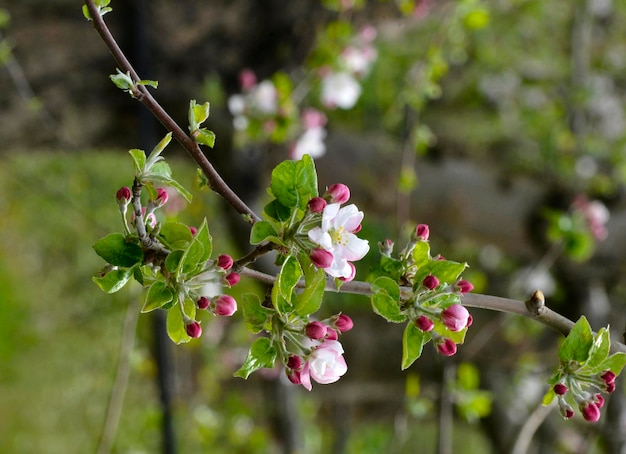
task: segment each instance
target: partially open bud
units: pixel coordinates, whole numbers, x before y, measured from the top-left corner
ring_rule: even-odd
[[[322,323],[318,321],[314,321],[307,324],[305,328],[305,332],[308,337],[312,339],[317,340],[324,338],[326,336],[328,328]]]
[[[418,224],[415,230],[415,238],[418,240],[426,241],[429,237],[429,226],[425,224]]]
[[[353,323],[352,319],[348,316],[344,314],[339,314],[337,317],[336,321],[334,323],[334,327],[338,329],[341,333],[348,331],[352,329],[354,324]]]
[[[191,337],[192,338],[198,338],[200,337],[202,333],[202,329],[200,323],[194,320],[186,324],[185,328],[187,335]]]
[[[320,248],[316,248],[311,251],[310,256],[312,262],[316,267],[321,268],[328,268],[333,263],[334,257],[332,253],[326,250]]]
[[[424,315],[420,315],[415,321],[415,323],[416,327],[425,332],[429,332],[433,330],[434,326],[434,322]]]
[[[208,308],[210,304],[210,300],[204,296],[202,296],[197,300],[196,304],[199,310],[200,309],[206,309]]]
[[[301,369],[304,363],[303,362],[301,357],[297,355],[293,355],[288,358],[288,360],[286,366],[290,369],[297,370]]]
[[[440,283],[438,278],[437,277],[432,275],[427,275],[422,282],[422,285],[426,288],[430,290],[433,290],[438,287]]]
[[[217,261],[217,266],[222,269],[226,270],[230,269],[233,265],[234,262],[231,256],[227,254],[222,254],[218,256]]]
[[[437,341],[436,345],[438,352],[444,356],[453,356],[457,351],[457,347],[455,343],[451,339],[445,338],[441,338],[441,340]]]
[[[225,316],[232,316],[237,310],[237,302],[232,296],[228,295],[220,295],[214,302],[214,306],[213,311],[216,315]]]
[[[327,192],[326,192],[330,199],[330,203],[337,203],[342,204],[348,201],[350,197],[350,190],[346,185],[342,184],[333,184],[327,188]]]
[[[157,188],[157,196],[154,201],[155,206],[160,207],[166,204],[168,200],[169,196],[166,190],[162,188]]]
[[[227,284],[232,287],[233,286],[237,284],[240,280],[240,276],[238,273],[232,272],[227,275],[224,278]]]
[[[315,197],[311,199],[310,199],[308,203],[308,207],[311,212],[316,213],[320,213],[323,211],[327,204],[326,200],[320,197]]]
[[[442,322],[450,331],[457,332],[462,330],[467,326],[469,318],[469,313],[465,307],[459,304],[454,304],[447,308],[442,311],[440,317]]]

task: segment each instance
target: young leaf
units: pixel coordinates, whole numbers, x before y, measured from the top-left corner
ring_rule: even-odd
[[[137,263],[143,262],[143,249],[137,244],[127,241],[124,235],[120,233],[112,233],[97,241],[93,246],[96,253],[111,265],[123,267],[131,267]]]
[[[150,154],[146,162],[144,170],[147,173],[151,172],[153,167],[155,163],[164,159],[160,156],[162,152],[171,141],[172,134],[170,131],[154,148]]]
[[[387,294],[382,292],[372,294],[371,301],[374,312],[376,313],[390,322],[397,323],[401,323],[406,320],[406,316],[400,312],[398,301]]]
[[[189,113],[188,112],[189,122],[189,128],[192,133],[198,129],[200,124],[201,124],[208,119],[210,112],[210,103],[206,102],[201,105],[197,104],[196,100],[190,100]]]
[[[372,282],[371,287],[372,291],[376,293],[383,292],[390,296],[393,300],[399,301],[400,297],[400,288],[396,281],[394,281],[387,277],[383,276],[376,279]]]
[[[284,161],[274,168],[272,172],[270,186],[272,193],[281,204],[289,208],[296,207],[304,210],[308,201],[312,198],[317,196],[317,174],[311,157],[305,154],[301,160],[297,161]]]
[[[267,240],[267,241],[276,242],[272,239],[278,239],[276,231],[270,222],[266,221],[260,221],[255,223],[252,227],[250,235],[250,242],[253,246],[261,243]]]
[[[168,272],[173,274],[178,271],[180,262],[185,252],[184,250],[178,249],[179,250],[174,250],[169,253],[165,261],[165,268]]]
[[[467,264],[446,260],[431,260],[428,262],[423,264],[418,270],[415,276],[415,281],[416,285],[421,284],[424,278],[430,274],[431,274],[437,277],[441,283],[446,283],[450,284],[456,281],[462,272],[467,268]]]
[[[593,343],[593,337],[591,328],[587,320],[584,316],[581,316],[568,335],[559,349],[558,354],[560,360],[564,362],[572,360],[582,363],[586,362],[589,357],[589,353]]]
[[[617,352],[606,359],[603,363],[598,366],[597,370],[602,371],[609,370],[618,375],[620,374],[623,368],[626,364],[626,353],[621,352]]]
[[[139,85],[149,86],[156,89],[157,87],[158,89],[158,81],[152,80],[141,80],[138,82],[138,86]]]
[[[285,222],[289,220],[291,216],[292,209],[280,203],[278,200],[275,199],[270,202],[264,207],[264,213],[268,218],[273,219],[280,222]]]
[[[133,268],[122,268],[110,271],[105,275],[101,277],[96,275],[92,279],[100,288],[102,290],[107,293],[114,293],[120,290],[129,281],[133,274]]]
[[[403,334],[403,343],[402,370],[404,370],[411,366],[421,355],[423,350],[423,346],[430,340],[430,335],[420,330],[412,323],[408,323]]]
[[[277,354],[276,348],[272,346],[270,340],[264,337],[255,340],[251,346],[246,359],[244,363],[239,370],[235,372],[234,376],[246,379],[253,372],[261,368],[273,368]]]
[[[262,306],[261,302],[258,296],[254,294],[244,294],[242,298],[242,306],[243,314],[247,329],[252,333],[256,334],[262,331],[269,319],[274,313],[272,309]]]
[[[168,335],[173,342],[177,344],[185,343],[190,341],[192,339],[186,334],[185,324],[180,309],[177,305],[168,311],[166,322],[167,331]]]
[[[205,128],[201,128],[194,132],[193,136],[197,143],[208,146],[208,147],[213,148],[215,144],[216,136],[214,132]]]
[[[285,260],[277,277],[276,282],[281,295],[286,299],[290,299],[296,284],[299,282],[303,274],[302,270],[298,261],[294,256],[290,255]]]
[[[167,246],[170,250],[177,249],[185,249],[193,239],[190,228],[185,224],[177,222],[168,222],[163,224],[160,230],[159,235],[160,239],[166,247]]]
[[[156,281],[149,289],[147,293],[145,302],[141,310],[142,313],[146,313],[156,309],[160,308],[173,300],[175,296],[175,292],[162,281]]]
[[[550,405],[555,398],[556,398],[556,394],[552,386],[548,389],[542,400],[542,404],[545,406]]]
[[[609,330],[605,328],[601,328],[598,332],[594,339],[591,347],[589,351],[589,356],[585,365],[586,368],[595,369],[605,361],[609,354],[610,348],[610,337]],[[601,373],[601,370],[597,371]]]
[[[326,275],[323,269],[313,266],[309,258],[306,254],[300,254],[299,259],[301,267],[304,273],[305,287],[296,297],[296,312],[302,316],[307,316],[317,311],[321,305],[325,291],[326,281]]]
[[[418,268],[422,266],[431,261],[430,250],[430,245],[428,241],[418,241],[415,245],[412,254],[413,262]]]
[[[138,149],[132,149],[128,151],[133,160],[134,166],[137,175],[142,172],[145,165],[146,160],[146,156],[144,150]]]

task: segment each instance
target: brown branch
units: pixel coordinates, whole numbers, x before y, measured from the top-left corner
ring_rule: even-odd
[[[246,205],[239,197],[224,181],[206,157],[198,145],[170,116],[154,98],[145,86],[137,84],[133,92],[136,98],[147,108],[184,148],[199,166],[207,178],[211,189],[220,195],[239,213],[252,225],[260,219],[253,210]],[[93,0],[85,0],[85,4],[89,10],[94,28],[107,46],[116,62],[122,72],[128,72],[135,83],[138,83],[141,79],[118,45],[107,26],[98,12]]]

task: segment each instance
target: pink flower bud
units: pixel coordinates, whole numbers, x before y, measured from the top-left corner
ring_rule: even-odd
[[[350,197],[350,190],[346,185],[342,184],[333,184],[327,188],[327,194],[330,198],[330,203],[337,203],[342,204],[348,201]]]
[[[189,226],[189,229],[193,237],[194,236],[195,236],[197,232],[197,228],[192,226]]]
[[[341,333],[348,331],[352,329],[354,325],[352,319],[348,316],[344,314],[339,314],[337,317],[336,321],[334,323],[335,328],[337,328]]]
[[[322,213],[327,204],[326,200],[320,197],[315,197],[311,199],[310,199],[307,205],[309,210],[314,213]]]
[[[300,370],[303,366],[303,362],[301,357],[297,355],[293,355],[288,358],[287,364],[287,368],[294,370]]]
[[[157,191],[157,196],[154,201],[154,204],[158,207],[165,205],[167,203],[169,196],[166,190],[162,188],[158,188]]]
[[[568,389],[567,386],[562,383],[556,383],[553,388],[554,392],[558,395],[565,395]]]
[[[311,251],[310,256],[312,262],[316,267],[321,268],[326,268],[330,267],[333,262],[334,258],[333,254],[326,250],[320,248],[316,248]]]
[[[226,270],[230,269],[233,265],[234,262],[231,256],[226,254],[222,254],[218,256],[217,261],[217,266],[222,269]]]
[[[425,224],[420,224],[416,226],[415,232],[415,236],[417,240],[420,240],[424,241],[428,240],[429,236],[429,226]]]
[[[117,191],[116,196],[118,203],[123,204],[128,204],[130,201],[132,196],[131,191],[128,187],[124,186]]]
[[[470,314],[469,314],[466,326],[468,329],[471,325],[472,327],[473,321],[473,316]]]
[[[337,331],[331,328],[329,328],[327,329],[326,340],[333,341],[339,340],[338,339],[338,335]]]
[[[605,371],[600,377],[606,384],[612,383],[614,382],[616,378],[616,374],[609,370]]]
[[[213,311],[216,315],[225,316],[232,316],[237,310],[237,302],[232,296],[228,295],[220,295],[214,302],[214,306]]]
[[[598,393],[594,395],[594,401],[598,408],[601,409],[604,405],[605,401],[602,395]]]
[[[474,288],[474,287],[469,281],[465,280],[459,280],[456,285],[456,286],[458,290],[462,294],[471,292]]]
[[[437,349],[439,353],[445,356],[452,356],[456,353],[457,349],[456,345],[453,340],[444,337],[441,341],[437,342]]]
[[[565,402],[565,399],[560,398],[558,402],[559,404],[559,411],[562,416],[566,419],[570,419],[574,416],[574,412],[571,406]]]
[[[314,321],[307,324],[305,328],[305,332],[308,337],[312,339],[317,340],[324,338],[326,336],[328,328],[322,323],[318,321]]]
[[[196,304],[199,309],[206,309],[208,308],[210,304],[210,300],[204,296],[202,296],[197,300]]]
[[[308,108],[303,111],[301,116],[301,120],[303,124],[305,129],[309,129],[318,128],[322,127],[326,125],[327,121],[326,115],[322,112],[312,108]]]
[[[232,272],[227,275],[224,278],[227,284],[231,287],[237,284],[240,280],[240,276],[238,273]]]
[[[302,384],[300,371],[293,369],[286,369],[286,375],[290,382],[296,385]]]
[[[427,275],[422,282],[422,285],[426,288],[430,290],[433,290],[438,287],[440,283],[437,277],[432,275]]]
[[[613,382],[606,384],[606,389],[607,393],[611,393],[615,391],[616,387],[615,383]]]
[[[440,315],[442,323],[450,330],[454,332],[460,331],[467,327],[468,320],[470,315],[466,308],[459,304],[453,304],[453,305],[443,310]]]
[[[416,327],[425,332],[429,332],[433,330],[434,326],[434,322],[424,315],[420,315],[415,321],[415,323]]]
[[[256,75],[252,70],[248,69],[243,69],[239,75],[239,82],[241,86],[242,90],[247,91],[253,88],[257,83]]]
[[[394,243],[391,239],[387,239],[382,242],[378,243],[380,254],[386,257],[391,257],[392,252],[393,252]]]
[[[584,419],[590,422],[597,422],[600,417],[600,410],[596,404],[592,402],[583,402],[580,407],[580,410]]]
[[[187,335],[191,337],[192,338],[198,338],[200,337],[202,333],[202,329],[200,323],[194,320],[186,324],[185,328]]]

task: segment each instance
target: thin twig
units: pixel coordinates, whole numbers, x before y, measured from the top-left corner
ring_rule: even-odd
[[[133,92],[138,94],[137,98],[159,121],[185,149],[199,166],[207,178],[211,189],[220,195],[251,224],[260,220],[257,214],[242,201],[239,197],[224,181],[206,157],[198,145],[170,116],[154,98],[144,85],[137,84]],[[138,83],[141,79],[118,45],[107,26],[98,12],[93,0],[85,0],[85,4],[89,10],[94,28],[108,47],[116,62],[122,72],[128,72],[135,83]]]

